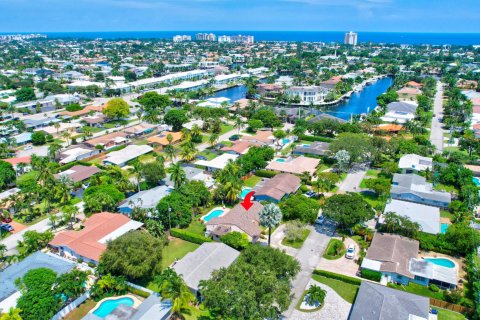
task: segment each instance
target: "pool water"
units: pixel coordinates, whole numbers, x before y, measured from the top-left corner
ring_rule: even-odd
[[[282,140],[283,144],[286,144],[290,142],[290,139],[286,138],[285,138]]]
[[[477,186],[480,186],[480,179],[476,177],[473,177],[472,179],[473,183]]]
[[[449,268],[455,268],[455,263],[449,259],[443,258],[425,258],[425,260],[438,265]]]
[[[123,298],[114,299],[110,299],[106,300],[100,304],[100,306],[92,313],[99,317],[103,318],[107,317],[110,313],[120,305],[122,304],[128,306],[133,306],[134,302],[134,300],[128,297],[121,297]]]
[[[241,193],[240,195],[240,199],[243,200],[252,189],[250,188],[244,188]]]
[[[310,144],[303,144],[303,147],[307,148],[311,146]]]
[[[447,223],[442,223],[441,226],[441,233],[444,234],[445,234],[449,226],[449,224]]]
[[[283,163],[286,162],[285,159],[283,159],[280,158],[275,160],[277,162]]]
[[[205,216],[203,218],[204,221],[207,222],[214,218],[221,216],[224,212],[225,211],[221,209],[217,209],[212,211]]]

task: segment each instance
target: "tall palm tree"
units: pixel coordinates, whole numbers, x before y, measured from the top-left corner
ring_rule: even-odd
[[[165,158],[171,162],[175,159],[175,149],[171,144],[167,144],[169,145],[165,146],[164,150],[163,150],[165,154]]]
[[[64,205],[70,200],[70,192],[71,192],[73,188],[73,184],[71,180],[66,176],[61,176],[56,185],[56,195],[60,202]]]
[[[67,145],[71,145],[70,144],[71,133],[68,131],[64,131],[66,132],[63,132],[62,136],[65,140],[67,143]]]
[[[48,157],[49,155],[50,159],[55,160],[57,157],[58,153],[62,148],[61,144],[57,143],[51,143],[48,149]]]
[[[181,157],[183,161],[189,162],[195,159],[195,158],[197,151],[193,144],[185,144],[182,148],[180,154]]]
[[[215,133],[211,134],[208,141],[210,145],[212,148],[217,144],[219,137],[219,135]]]
[[[182,278],[171,268],[166,268],[162,273],[162,274],[155,278],[155,282],[159,289],[159,291],[163,297],[167,298],[172,300],[173,304],[172,309],[172,316],[175,318],[181,318],[181,313],[182,309],[186,308],[190,302],[194,301],[195,298]]]
[[[177,190],[186,180],[186,174],[184,170],[181,166],[179,162],[175,163],[172,163],[168,169],[167,170],[167,171],[170,175],[170,179],[174,182],[174,186]]]
[[[282,217],[282,213],[278,206],[272,203],[268,203],[270,204],[265,205],[259,215],[260,217],[260,225],[264,227],[268,228],[268,246],[270,246],[271,236],[271,229],[278,225],[281,221]]]
[[[193,125],[191,131],[190,130],[191,136],[192,137],[196,137],[200,136],[202,132],[200,126],[198,124],[194,124],[196,125]]]
[[[243,122],[240,117],[235,117],[234,124],[234,128],[237,129],[237,134],[239,134],[241,129],[243,125]]]

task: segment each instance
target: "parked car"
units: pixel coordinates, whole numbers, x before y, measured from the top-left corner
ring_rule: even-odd
[[[9,216],[2,216],[1,222],[2,221],[4,223],[10,223],[12,220],[13,219]]]
[[[313,191],[309,191],[305,193],[304,192],[304,196],[309,197],[307,198],[311,198],[315,196],[317,194]]]
[[[28,145],[24,147],[24,150],[31,150],[33,148],[32,145]]]
[[[236,141],[240,139],[240,136],[237,134],[235,134],[229,137],[230,142],[231,141]]]
[[[14,231],[14,229],[10,224],[4,223],[6,224],[1,224],[0,226],[0,230],[1,229],[5,231],[9,231],[8,232]]]
[[[355,245],[351,244],[350,244],[347,249],[347,251],[345,255],[346,258],[349,259],[354,259],[355,255]]]

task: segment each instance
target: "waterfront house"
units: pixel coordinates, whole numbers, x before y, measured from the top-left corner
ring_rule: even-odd
[[[153,151],[153,148],[147,145],[128,145],[127,147],[121,150],[109,153],[107,158],[102,161],[104,165],[116,165],[121,167],[125,166],[128,162],[137,158],[142,155],[147,154]]]
[[[408,102],[390,102],[386,107],[386,113],[381,119],[386,122],[391,122],[404,123],[413,120],[415,117],[416,110],[418,106],[416,104]]]
[[[382,285],[367,281],[363,281],[356,296],[355,301],[348,319],[352,320],[429,320],[430,302],[429,298],[417,295],[400,290],[393,289]]]
[[[329,148],[329,143],[325,142],[311,142],[313,143],[303,144],[298,144],[296,145],[294,151],[293,149],[293,154],[298,155],[306,155],[323,156],[327,155]]]
[[[291,194],[294,194],[300,188],[301,184],[301,179],[293,174],[285,173],[281,173],[266,181],[260,183],[256,186],[254,195],[256,201],[268,201],[278,203],[283,199]]]
[[[432,171],[433,167],[433,159],[428,157],[424,157],[416,154],[406,154],[400,158],[398,166],[402,173],[412,173],[429,170]]]
[[[426,182],[426,178],[415,174],[395,174],[393,178],[390,194],[392,199],[396,199],[400,200],[413,202],[430,206],[433,206],[445,209],[448,208],[451,201],[451,194],[447,192],[439,191],[434,190],[433,185],[430,183]]]
[[[365,257],[362,262],[361,268],[376,271],[382,274],[381,283],[390,282],[407,285],[411,282],[425,286],[433,284],[443,288],[455,288],[457,285],[457,267],[448,267],[434,263],[432,261],[418,258],[419,246],[419,241],[392,234],[376,233],[373,238],[370,246]]]
[[[54,239],[48,244],[52,249],[61,256],[74,260],[81,259],[86,262],[91,262],[97,264],[101,255],[106,249],[108,241],[112,241],[130,231],[139,229],[143,223],[132,220],[126,215],[106,212],[102,212],[93,215],[84,222],[84,228],[79,231],[72,230],[62,231],[56,235]]]
[[[297,97],[300,99],[300,103],[305,105],[320,103],[318,102],[323,102],[328,92],[328,90],[320,86],[293,86],[285,90],[285,95],[286,95],[292,98]]]
[[[440,216],[440,209],[436,207],[410,202],[393,199],[386,204],[384,211],[384,213],[392,212],[400,216],[409,218],[412,222],[416,222],[420,225],[421,231],[432,234],[436,234],[440,233],[441,229]],[[379,224],[384,222],[384,216],[382,215],[379,220]]]
[[[228,268],[237,259],[240,254],[238,251],[222,243],[204,243],[194,251],[189,253],[186,255],[172,266],[176,273],[181,276],[191,291],[199,297],[199,286],[201,281],[210,279],[213,272],[222,268]]]
[[[254,201],[252,207],[247,211],[241,204],[237,204],[236,206],[221,216],[213,218],[206,222],[206,235],[210,236],[215,240],[219,240],[221,236],[225,235],[227,233],[234,231],[243,233],[247,235],[250,241],[255,243],[260,237],[261,233],[259,213],[263,210],[263,206],[260,202]]]

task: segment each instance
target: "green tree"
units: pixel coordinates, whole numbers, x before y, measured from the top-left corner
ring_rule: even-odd
[[[14,182],[16,178],[16,174],[15,171],[10,163],[3,161],[0,160],[0,189],[4,189],[5,188]]]
[[[70,271],[59,276],[56,281],[54,288],[55,293],[67,298],[67,301],[72,301],[81,295],[86,291],[85,285],[88,279],[88,273],[78,269],[74,269]]]
[[[306,223],[314,223],[318,215],[320,205],[318,201],[314,199],[308,198],[302,195],[294,195],[289,197],[285,200],[280,203],[280,208],[283,214],[283,220],[299,220]]]
[[[248,121],[248,131],[253,132],[255,132],[260,129],[264,127],[263,121],[255,119],[252,119]]]
[[[162,249],[164,246],[164,241],[154,237],[148,233],[143,231],[131,231],[106,244],[107,248],[100,257],[99,268],[104,274],[109,273],[113,275],[122,275],[131,280],[148,279],[161,271]]]
[[[20,257],[25,257],[32,253],[33,253],[46,247],[48,243],[52,240],[54,236],[51,231],[47,231],[42,233],[35,231],[26,231],[23,236],[23,240],[18,242],[18,249]]]
[[[260,120],[263,124],[265,127],[272,128],[279,126],[283,123],[281,121],[278,117],[273,110],[267,108],[263,108],[254,113],[251,119],[256,120]]]
[[[371,206],[357,193],[348,193],[346,194],[336,194],[326,200],[323,209],[323,215],[328,218],[338,223],[340,228],[350,228],[359,223],[367,221],[374,217],[374,212]]]
[[[386,212],[383,225],[380,230],[401,235],[411,238],[415,238],[422,227],[417,223],[412,221],[407,217],[398,215],[393,212]]]
[[[149,186],[156,186],[166,177],[164,165],[163,161],[160,161],[156,160],[158,161],[149,162],[141,165],[140,168],[140,173],[141,175],[145,180]]]
[[[177,162],[171,164],[167,171],[170,175],[170,179],[174,182],[174,187],[177,189],[184,183],[187,181],[186,176],[185,170],[184,170],[179,162]]]
[[[340,133],[337,138],[329,144],[329,149],[332,154],[336,154],[339,150],[345,150],[349,153],[350,157],[350,163],[355,162],[364,162],[372,159],[374,155],[375,149],[372,144],[370,137],[364,134],[348,133]]]
[[[46,133],[43,131],[35,131],[31,136],[31,140],[33,145],[44,145],[46,142]]]
[[[311,285],[307,291],[305,296],[305,300],[307,304],[312,305],[323,304],[324,300],[326,296],[327,292],[320,287],[316,285]]]
[[[158,116],[163,113],[166,107],[171,105],[171,101],[168,95],[161,95],[154,91],[152,91],[144,94],[139,100],[139,101],[142,106],[145,113],[145,119],[153,119],[152,123],[158,123]]]
[[[181,130],[184,123],[188,122],[188,119],[186,115],[185,111],[178,109],[170,109],[166,114],[164,118],[165,123],[172,126],[173,131],[179,131]]]
[[[102,111],[104,115],[108,118],[114,119],[125,118],[130,114],[130,108],[127,102],[121,98],[115,98],[108,101],[105,108]]]
[[[233,231],[221,236],[220,241],[233,248],[237,250],[243,250],[247,248],[250,244],[250,242],[247,235],[244,233]]]
[[[182,310],[188,307],[189,303],[195,300],[195,298],[186,284],[180,276],[171,268],[166,268],[160,275],[155,278],[154,282],[157,286],[162,297],[172,300],[173,304],[172,309],[172,315],[177,316],[181,316]]]
[[[0,316],[0,320],[22,320],[20,314],[22,310],[20,309],[11,307],[8,311],[9,312],[4,313]]]
[[[457,252],[464,254],[469,254],[475,250],[480,239],[478,231],[477,231],[469,226],[468,222],[463,222],[450,225],[445,235],[445,240],[455,245]]]
[[[184,228],[188,226],[192,220],[193,211],[192,209],[192,205],[188,199],[178,191],[174,191],[169,195],[163,198],[158,204],[156,213],[157,217],[165,227],[180,227]]]
[[[261,226],[268,228],[268,244],[270,247],[271,233],[271,229],[277,226],[281,221],[282,217],[282,213],[278,206],[272,203],[269,203],[263,207],[261,212],[259,213],[260,223]]]
[[[17,103],[18,102],[22,102],[34,100],[36,99],[35,93],[33,88],[27,87],[26,87],[18,89],[15,93]]]

